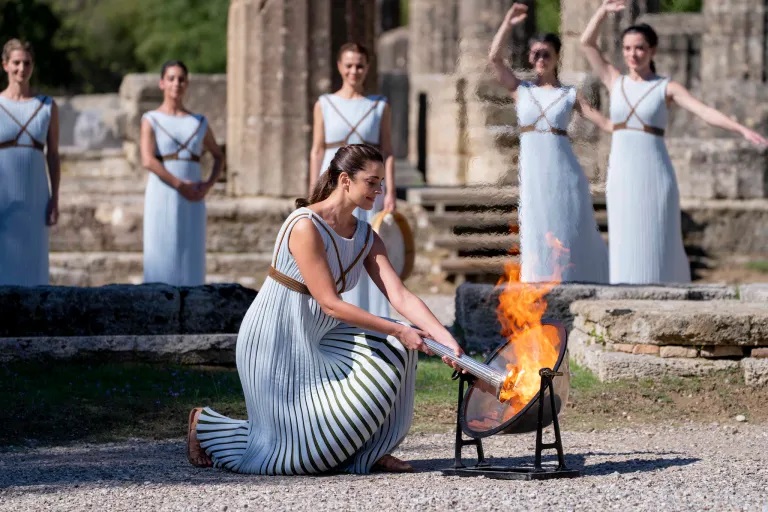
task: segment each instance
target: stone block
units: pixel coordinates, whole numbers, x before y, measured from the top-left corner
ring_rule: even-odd
[[[743,301],[768,302],[768,283],[756,283],[752,284],[739,285],[739,298]]]
[[[768,359],[746,358],[741,360],[740,364],[744,372],[744,377],[745,383],[749,386],[768,386]]]
[[[123,335],[101,336],[53,336],[26,338],[0,338],[0,363],[20,361],[74,360],[101,361],[139,361],[188,364],[231,365],[235,363],[236,334],[196,334],[194,335]]]
[[[665,358],[675,357],[680,358],[694,358],[698,356],[698,351],[696,348],[680,346],[660,346],[659,349],[659,356]]]
[[[641,355],[646,355],[659,356],[660,351],[658,346],[652,345],[645,345],[639,344],[633,346],[632,354]]]
[[[213,284],[197,287],[183,287],[179,289],[181,301],[180,326],[179,334],[202,333],[238,333],[242,319],[257,295],[257,291],[234,284]]]
[[[768,310],[764,304],[728,300],[706,301],[657,301],[623,300],[606,301],[578,301],[571,305],[571,313],[584,316],[585,320],[603,326],[606,340],[617,343],[627,343],[692,346],[701,345],[734,346],[763,346],[768,340]]]
[[[607,350],[611,350],[619,352],[627,353],[632,354],[636,346],[637,345],[629,344],[607,344],[606,347]]]
[[[768,347],[760,347],[758,348],[753,348],[750,353],[750,357],[755,358],[768,358]]]
[[[576,362],[594,372],[601,382],[606,382],[627,379],[631,380],[644,378],[683,377],[703,376],[721,371],[739,369],[740,361],[724,360],[712,360],[697,358],[667,358],[644,355],[637,355],[605,350],[603,346],[595,343],[589,335],[577,329],[573,329],[569,334],[569,340],[568,349],[571,356]]]
[[[704,253],[716,257],[720,255],[729,256],[736,254],[761,254],[768,253],[768,232],[765,228],[768,223],[768,200],[763,199],[739,200],[710,200],[681,198],[682,226],[686,247],[695,247]]]
[[[741,347],[727,346],[701,346],[700,353],[701,357],[710,358],[721,358],[736,357],[740,358],[744,356],[745,349]]]

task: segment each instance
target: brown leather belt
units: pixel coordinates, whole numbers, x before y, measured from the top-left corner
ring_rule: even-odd
[[[527,125],[519,127],[519,133],[539,132],[540,133],[552,133],[556,135],[567,137],[569,133],[565,130],[553,127],[554,128],[538,129],[533,125]]]
[[[23,144],[18,142],[18,140],[10,140],[12,141],[7,141],[0,143],[0,149],[4,149],[8,148],[19,147],[31,148],[36,150],[43,151],[45,145],[35,140],[33,140],[32,144]]]
[[[641,128],[629,127],[626,122],[621,122],[613,125],[613,131],[626,130],[642,131],[643,132],[658,136],[663,137],[665,133],[664,129],[656,127],[643,124]]]
[[[268,273],[269,278],[270,277],[280,284],[294,291],[307,295],[311,295],[308,287],[304,284],[278,271],[274,266],[270,266]]]
[[[161,162],[174,160],[185,161],[200,162],[201,158],[199,155],[193,154],[188,158],[179,157],[178,153],[174,153],[167,155],[157,155],[156,158]]]

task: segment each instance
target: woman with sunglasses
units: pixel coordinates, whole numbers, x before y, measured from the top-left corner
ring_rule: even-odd
[[[690,281],[690,271],[682,240],[679,194],[675,173],[664,140],[669,105],[673,103],[696,115],[709,124],[738,133],[754,145],[765,146],[768,141],[762,136],[695,99],[685,87],[657,74],[653,60],[658,43],[658,35],[648,24],[629,26],[622,34],[622,53],[629,73],[623,76],[596,47],[600,25],[609,14],[621,11],[625,6],[625,0],[604,0],[589,22],[581,38],[582,48],[593,69],[610,92],[610,116],[613,123],[613,131],[606,190],[610,239],[610,282],[639,284]]]
[[[502,50],[511,30],[527,17],[527,6],[516,2],[507,13],[491,45],[489,60],[500,83],[508,89],[516,104],[520,137],[520,188],[519,223],[521,262],[521,280],[525,282],[544,281],[559,277],[564,282],[607,282],[608,274],[607,248],[597,228],[588,182],[574,153],[566,131],[574,109],[603,130],[610,131],[609,121],[591,106],[573,87],[565,86],[558,80],[558,61],[561,42],[555,34],[547,34],[533,39],[530,43],[529,61],[535,73],[533,81],[521,81],[503,61]],[[553,236],[567,249],[561,254],[554,249]]]

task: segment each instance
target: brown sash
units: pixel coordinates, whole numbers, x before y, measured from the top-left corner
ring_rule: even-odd
[[[349,139],[353,134],[357,134],[364,143],[375,147],[379,150],[380,144],[367,141],[356,131],[359,126],[371,113],[375,111],[380,100],[378,98],[367,112],[360,118],[356,124],[350,123],[331,100],[330,95],[326,95],[327,101],[345,123],[350,127],[350,131],[343,140],[334,142],[326,142],[323,148],[327,149],[338,148],[349,144]]]
[[[294,291],[307,295],[311,295],[307,286],[303,283],[277,270],[276,266],[280,248],[287,233],[292,230],[292,225],[301,218],[311,218],[311,215],[304,213],[296,216],[284,231],[278,243],[275,255],[269,270],[267,274],[277,282]],[[371,226],[368,225],[365,242],[362,248],[353,261],[346,269],[343,268],[339,252],[333,234],[329,228],[322,222],[318,223],[330,236],[335,251],[340,272],[340,276],[336,281],[337,293],[340,294],[346,291],[346,275],[353,269],[365,252],[368,245],[371,233]],[[337,286],[341,283],[340,290]]]
[[[201,156],[191,151],[188,146],[199,131],[203,124],[203,118],[201,117],[196,128],[185,142],[180,142],[161,125],[155,118],[150,116],[150,118],[154,121],[155,125],[177,144],[178,148],[175,152],[165,155],[156,155],[156,158],[160,161],[177,160],[198,162],[201,160]],[[186,150],[192,155],[188,158],[180,158],[179,153],[184,150]]]
[[[624,75],[621,76],[621,90],[625,100],[630,107],[630,112],[626,119],[622,122],[617,123],[613,125],[613,131],[622,130],[629,130],[642,131],[654,135],[663,137],[665,133],[664,129],[649,125],[637,114],[636,109],[645,98],[659,85],[665,80],[661,79],[644,93],[634,105],[629,100],[626,94],[624,86]],[[638,128],[628,126],[628,122],[633,116],[641,123],[642,127]]]
[[[44,106],[46,97],[44,97],[26,123],[22,124],[9,110],[0,103],[0,108],[21,128],[14,139],[8,141],[0,142],[0,149],[15,147],[29,147],[43,152],[45,144],[35,139],[28,131],[28,126]],[[32,144],[23,144],[19,142],[20,137],[25,133],[32,139]]]
[[[540,115],[532,124],[520,126],[519,131],[520,134],[529,132],[550,133],[561,136],[568,136],[567,130],[562,129],[554,126],[546,116],[546,112],[553,106],[562,100],[568,94],[569,90],[565,89],[562,94],[545,108],[543,107],[530,90],[529,95],[540,111]],[[545,129],[538,129],[536,125],[544,118],[549,127]]]

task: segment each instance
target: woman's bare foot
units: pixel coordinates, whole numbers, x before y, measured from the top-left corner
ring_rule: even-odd
[[[187,456],[190,463],[197,467],[212,467],[213,465],[212,461],[200,444],[197,438],[196,431],[199,416],[202,411],[202,408],[195,408],[190,411],[188,425],[187,448]]]
[[[413,467],[407,462],[397,458],[389,454],[383,456],[373,465],[372,470],[374,471],[394,473],[410,473],[415,471]]]

